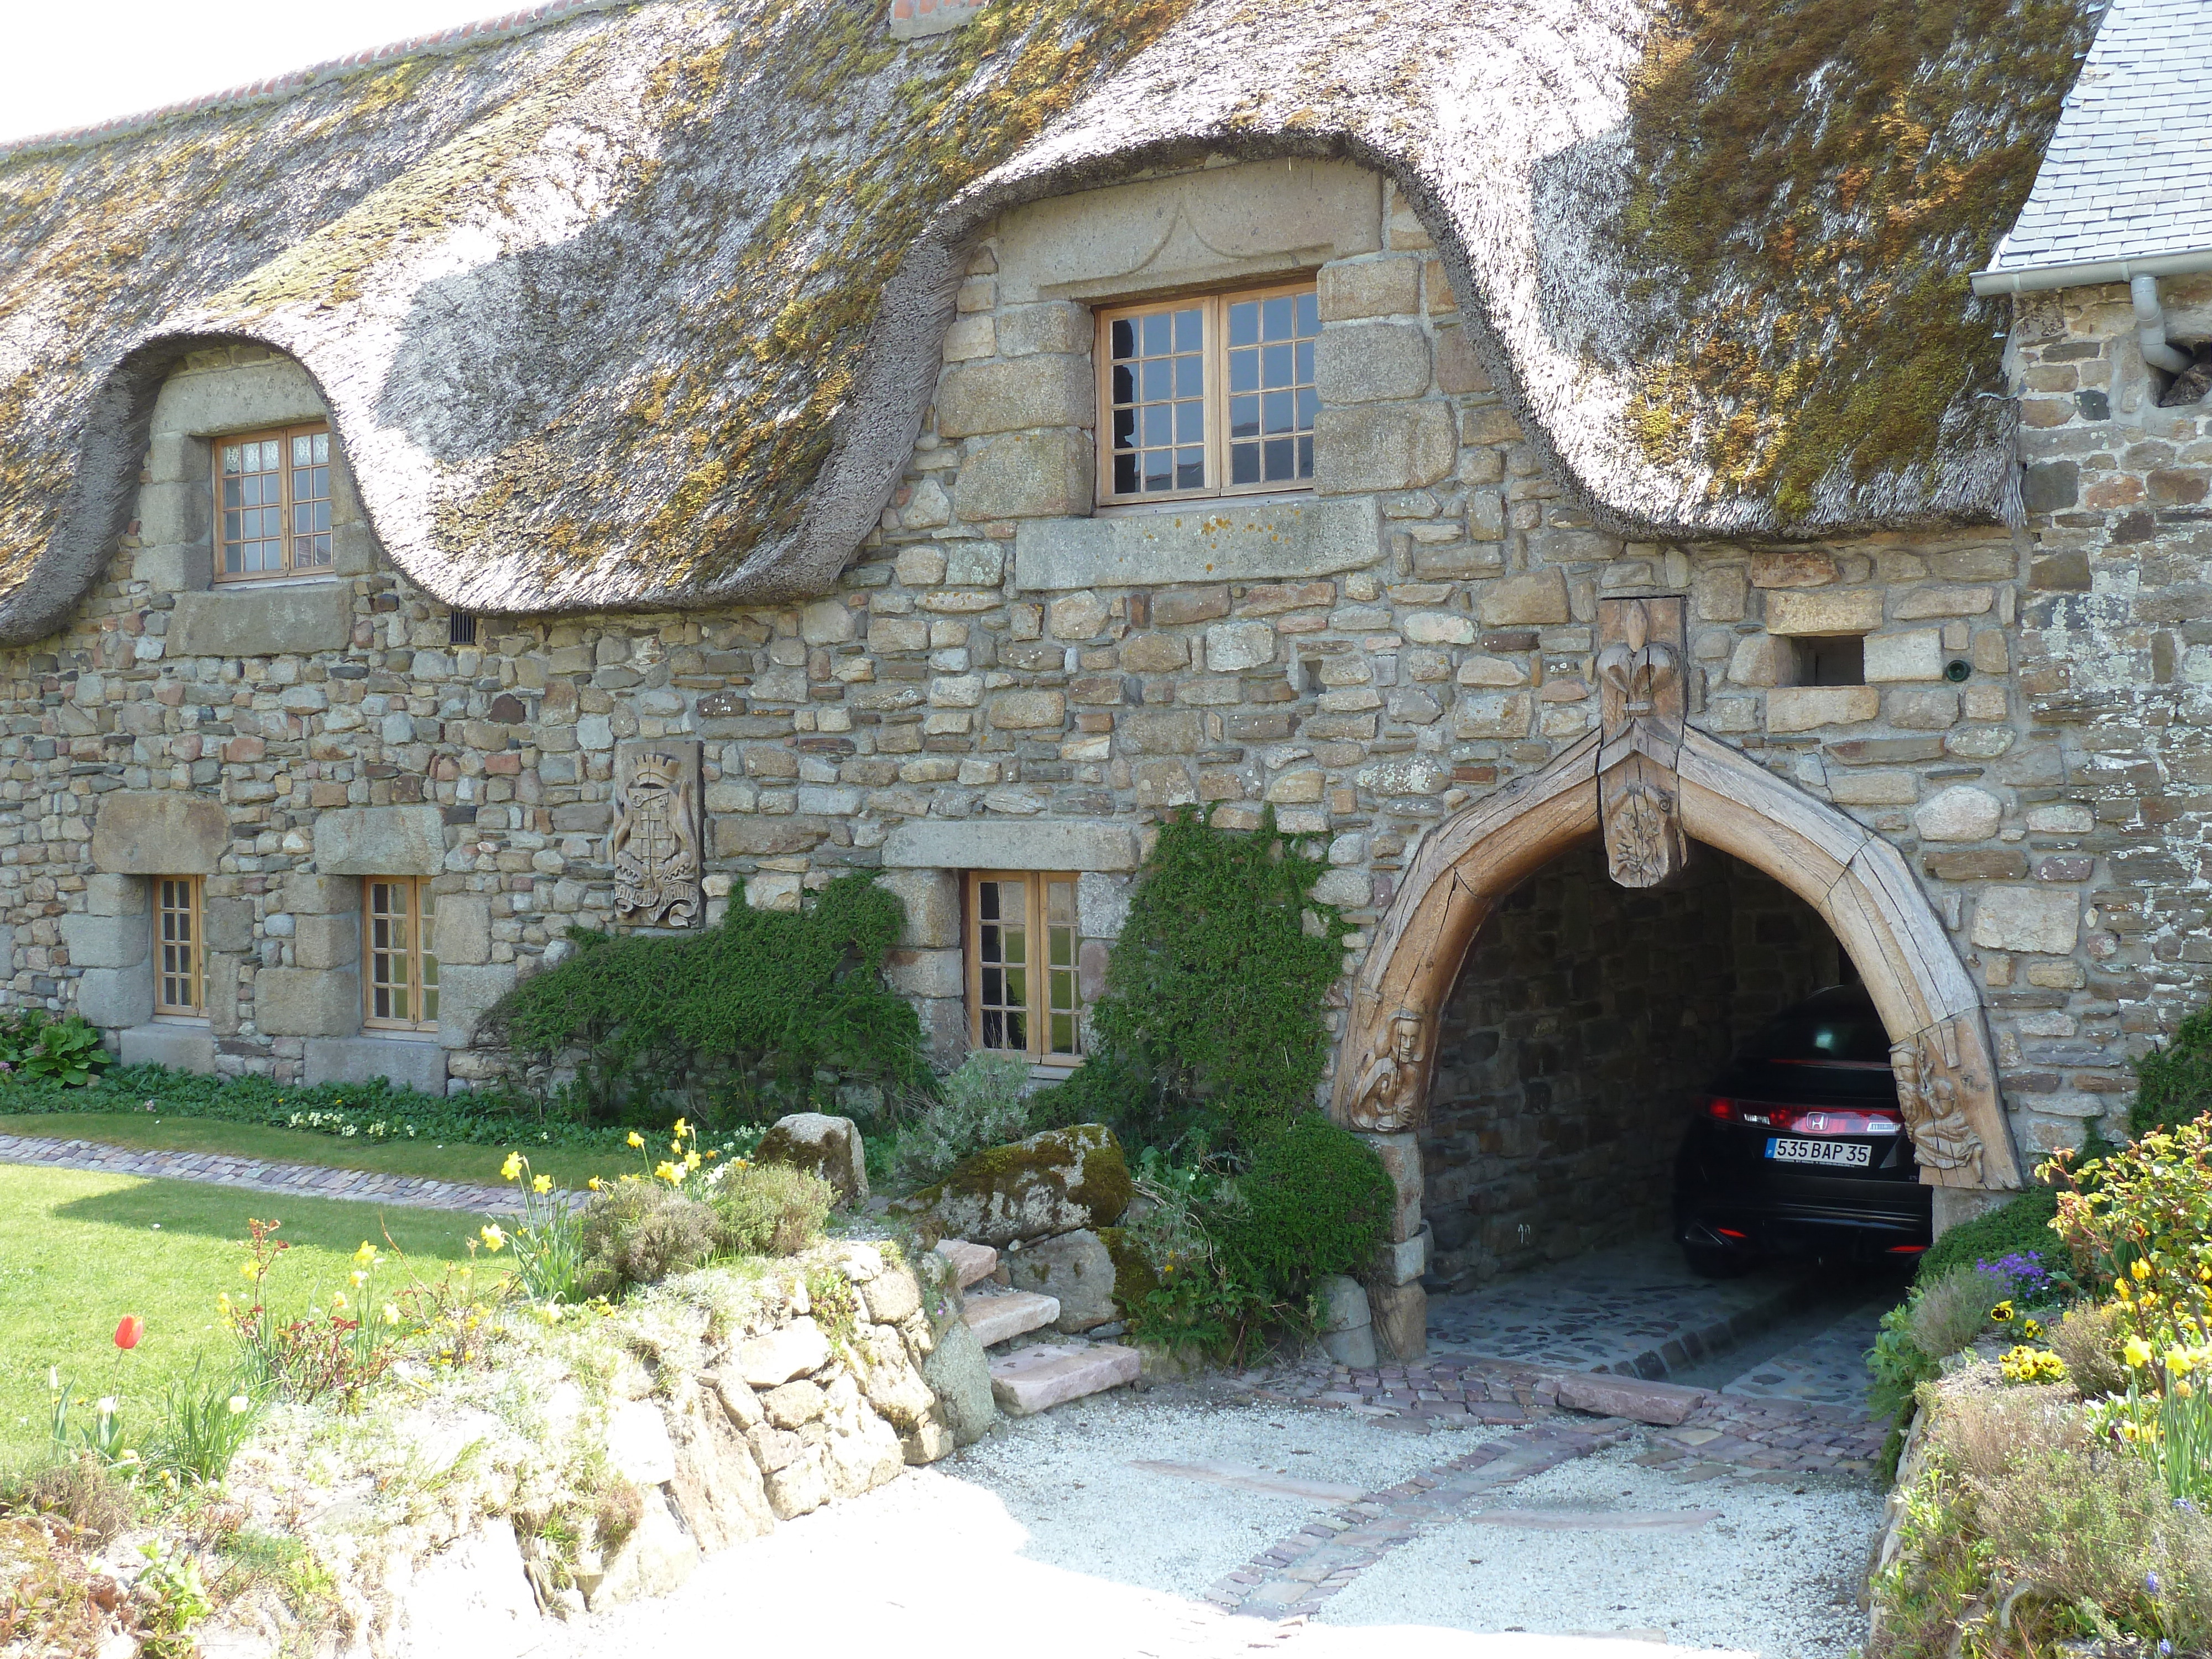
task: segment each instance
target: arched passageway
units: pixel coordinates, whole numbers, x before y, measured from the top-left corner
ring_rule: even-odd
[[[1680,878],[1655,890],[1626,889],[1607,879],[1603,848],[1594,839],[1553,857],[1504,897],[1476,937],[1437,1020],[1436,1067],[1423,1139],[1423,1213],[1431,1237],[1427,1279],[1435,1289],[1464,1291],[1491,1279],[1666,1228],[1674,1152],[1696,1097],[1748,1034],[1781,1009],[1855,972],[1821,917],[1778,883],[1723,853],[1696,848]]]

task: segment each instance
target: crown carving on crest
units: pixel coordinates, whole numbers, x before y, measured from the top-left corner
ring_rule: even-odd
[[[673,791],[680,785],[684,769],[682,760],[676,757],[656,754],[638,757],[632,766],[631,784],[633,787],[641,785]]]
[[[1674,683],[1680,669],[1677,653],[1668,644],[1650,641],[1647,609],[1642,603],[1632,603],[1625,608],[1622,640],[1607,647],[1599,656],[1596,672],[1602,681],[1621,698],[1625,714],[1632,718],[1652,714],[1660,694]]]

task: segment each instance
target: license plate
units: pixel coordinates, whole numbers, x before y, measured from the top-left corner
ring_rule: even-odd
[[[1867,1167],[1870,1164],[1871,1149],[1867,1144],[1838,1140],[1820,1140],[1775,1137],[1767,1141],[1766,1156],[1771,1160],[1803,1164],[1850,1167]]]

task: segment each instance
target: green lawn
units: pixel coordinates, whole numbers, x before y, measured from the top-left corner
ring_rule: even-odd
[[[196,1354],[228,1366],[230,1340],[217,1325],[216,1297],[250,1290],[241,1273],[247,1217],[283,1222],[281,1237],[294,1244],[270,1279],[270,1304],[281,1309],[344,1285],[351,1253],[366,1240],[387,1251],[386,1235],[426,1279],[436,1276],[442,1261],[463,1258],[479,1218],[452,1212],[319,1200],[95,1172],[0,1165],[0,1468],[43,1458],[48,1444],[48,1367],[57,1367],[86,1395],[117,1391],[125,1401],[126,1428],[147,1424],[167,1381],[189,1370]],[[126,1313],[144,1319],[143,1342],[118,1362],[112,1333]],[[210,1122],[191,1127],[233,1133],[278,1134]]]
[[[0,1133],[96,1140],[132,1149],[222,1153],[273,1160],[494,1185],[501,1184],[499,1170],[509,1148],[460,1143],[440,1146],[423,1139],[378,1140],[194,1117],[152,1115],[134,1112],[87,1112],[0,1115]],[[533,1170],[566,1186],[580,1187],[590,1176],[641,1173],[643,1168],[638,1153],[627,1148],[589,1149],[542,1147],[533,1151],[519,1137],[515,1146],[529,1158]]]

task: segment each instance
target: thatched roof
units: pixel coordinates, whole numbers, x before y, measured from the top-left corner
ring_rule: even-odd
[[[258,341],[296,357],[320,385],[384,547],[411,577],[447,602],[501,613],[786,599],[829,586],[895,488],[929,395],[968,235],[1003,207],[1209,154],[1342,155],[1394,175],[1423,215],[1510,396],[1601,521],[1642,534],[1799,533],[1996,515],[2011,472],[1992,311],[1964,286],[2021,201],[2086,32],[2073,0],[1685,0],[1656,21],[1639,0],[1412,0],[1335,9],[1285,0],[995,0],[963,28],[914,43],[890,40],[880,0],[644,0],[572,9],[537,25],[0,156],[0,642],[39,638],[66,617],[122,526],[155,387],[182,352],[222,340]]]

